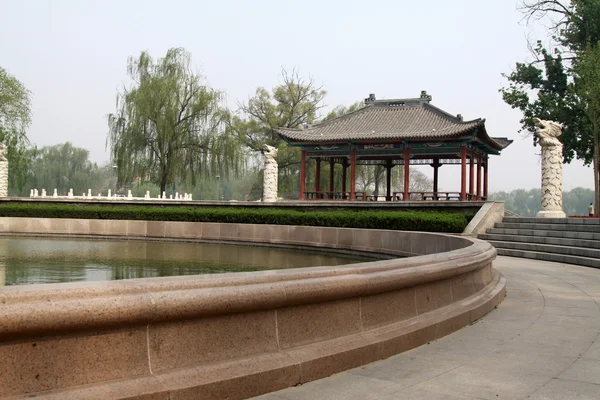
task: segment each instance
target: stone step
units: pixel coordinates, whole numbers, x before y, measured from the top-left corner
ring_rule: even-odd
[[[477,237],[482,240],[493,241],[517,242],[537,244],[541,244],[562,246],[586,248],[600,249],[600,240],[589,240],[570,238],[555,237],[533,236],[502,234],[491,234],[481,234]]]
[[[519,250],[548,253],[552,253],[591,258],[597,258],[600,262],[600,249],[592,249],[588,248],[564,246],[529,243],[488,240],[496,248]]]
[[[511,223],[533,223],[556,224],[583,225],[600,225],[600,218],[546,218],[524,217],[504,217],[502,222]]]
[[[561,224],[541,223],[512,223],[502,222],[495,224],[495,228],[516,229],[548,230],[557,231],[572,231],[583,232],[600,233],[600,225]]]
[[[540,237],[551,237],[575,239],[588,240],[600,240],[600,233],[570,231],[555,231],[527,229],[492,228],[487,231],[488,234],[511,235],[533,236]]]
[[[515,257],[533,259],[556,262],[561,263],[578,265],[597,268],[600,268],[600,259],[583,257],[561,254],[530,251],[511,249],[507,249],[497,248],[498,255]]]

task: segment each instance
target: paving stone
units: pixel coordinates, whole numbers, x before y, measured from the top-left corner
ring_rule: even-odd
[[[462,364],[469,362],[476,358],[490,353],[491,349],[495,349],[502,344],[502,340],[496,340],[483,338],[465,337],[454,337],[452,338],[446,338],[419,348],[414,351],[413,356],[419,358],[430,360],[442,360]]]
[[[372,377],[379,379],[393,382],[401,387],[413,386],[417,384],[437,376],[460,366],[460,364],[442,359],[428,359],[413,357],[411,353],[406,356],[397,356],[387,360],[352,370],[351,373],[356,375]]]
[[[600,399],[600,385],[591,384],[573,381],[558,379],[554,379],[526,398],[529,400],[596,400]]]
[[[275,394],[286,400],[349,400],[366,400],[379,399],[382,397],[398,391],[403,387],[390,381],[367,376],[361,376],[356,374],[344,373],[340,373],[328,378],[284,390]]]
[[[496,370],[492,371],[466,366],[455,369],[428,381],[418,386],[420,388],[436,392],[445,391],[456,394],[486,399],[510,400],[515,399],[522,399],[535,390],[541,387],[551,379],[547,377],[531,375],[520,375],[517,373],[508,373]]]
[[[577,358],[557,355],[532,354],[528,352],[507,352],[502,350],[499,350],[489,355],[478,358],[465,365],[470,367],[493,371],[500,371],[508,373],[515,373],[521,375],[537,375],[541,376],[554,377],[561,373],[565,370],[577,360]]]
[[[536,324],[539,324],[555,326],[560,325],[564,326],[568,328],[574,328],[578,327],[600,329],[600,313],[599,311],[595,317],[587,316],[572,316],[560,315],[544,313],[536,322]],[[586,310],[584,309],[578,308],[577,310]]]
[[[396,393],[384,397],[378,400],[421,400],[425,399],[430,400],[469,400],[482,399],[480,398],[449,393],[448,392],[440,393],[424,389],[420,389],[410,388],[411,389],[402,390]]]
[[[544,307],[544,314],[559,315],[566,316],[589,317],[593,317],[597,318],[599,315],[599,310],[592,308],[581,308],[565,307],[549,306]]]
[[[285,400],[285,398],[283,397],[281,397],[273,393],[271,393],[260,396],[252,398],[255,400]]]
[[[583,353],[583,357],[598,360],[600,360],[600,339],[597,339],[590,347],[587,351]]]
[[[557,377],[564,379],[596,384],[600,385],[600,360],[582,358],[578,360],[560,375]]]

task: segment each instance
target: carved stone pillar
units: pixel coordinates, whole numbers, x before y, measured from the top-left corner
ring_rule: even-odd
[[[264,157],[263,186],[263,195],[262,202],[277,202],[278,180],[278,165],[276,160],[277,154],[277,149],[271,146],[263,145],[262,152]]]
[[[0,197],[7,197],[8,195],[8,161],[4,160],[0,162]]]
[[[534,122],[536,126],[536,135],[542,148],[542,167],[541,202],[542,210],[538,212],[537,217],[552,218],[565,218],[566,216],[562,208],[562,194],[563,144],[557,139],[562,133],[562,125],[552,121],[544,121],[534,117]]]

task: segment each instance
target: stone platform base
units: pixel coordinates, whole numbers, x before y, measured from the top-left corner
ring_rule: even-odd
[[[540,211],[537,213],[537,217],[540,218],[566,218],[566,214],[561,210],[557,210],[553,211]]]

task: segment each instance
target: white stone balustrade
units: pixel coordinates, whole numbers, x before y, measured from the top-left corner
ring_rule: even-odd
[[[146,191],[144,197],[134,197],[129,189],[126,197],[118,197],[117,193],[113,194],[111,189],[108,189],[106,197],[100,192],[95,196],[92,195],[92,190],[88,189],[87,193],[83,192],[80,196],[74,196],[72,187],[66,195],[58,195],[58,188],[54,188],[51,198],[56,199],[97,199],[120,200],[148,200],[152,199],[150,191]],[[171,194],[167,199],[166,192],[163,192],[163,195],[157,195],[156,199],[163,200],[192,201],[192,193],[181,193],[177,192],[175,195]],[[36,189],[30,189],[29,197],[34,198],[39,197],[46,198],[46,197],[50,198],[45,189],[41,189],[41,192]]]

